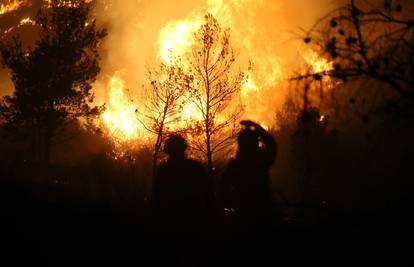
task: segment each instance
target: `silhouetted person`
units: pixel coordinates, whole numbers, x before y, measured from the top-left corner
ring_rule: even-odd
[[[168,160],[164,162],[160,165],[154,178],[153,191],[153,198],[155,211],[159,220],[165,225],[175,227],[195,227],[206,218],[208,210],[211,192],[207,176],[202,164],[197,161],[186,158],[185,152],[187,147],[186,141],[181,136],[173,135],[165,141],[164,150],[169,156]]]
[[[277,147],[276,143],[272,136],[264,129],[259,125],[251,121],[242,121],[243,128],[238,136],[238,149],[236,157],[230,161],[222,176],[222,181],[221,194],[224,206],[229,210],[232,209],[242,222],[255,223],[269,219],[271,207],[271,193],[269,187],[269,170],[276,157]]]

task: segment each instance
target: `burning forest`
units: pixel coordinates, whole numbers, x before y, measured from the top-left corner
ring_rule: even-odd
[[[139,0],[0,0],[0,169],[3,203],[11,203],[5,215],[13,219],[3,228],[18,229],[20,224],[31,233],[35,226],[52,236],[63,228],[77,228],[62,234],[66,239],[86,233],[98,223],[103,226],[89,231],[96,235],[108,228],[107,236],[124,231],[143,238],[149,245],[142,249],[150,261],[158,257],[156,250],[172,254],[156,263],[185,266],[214,265],[226,257],[215,244],[222,242],[224,251],[231,247],[258,255],[270,248],[264,245],[252,247],[248,240],[272,242],[276,232],[283,240],[313,233],[326,238],[335,230],[358,238],[361,232],[371,233],[391,226],[404,232],[411,229],[408,203],[412,201],[413,184],[410,163],[413,152],[414,40],[414,3],[409,0],[289,0]],[[208,262],[201,261],[210,245],[216,252]],[[188,240],[203,247],[199,249],[187,244]],[[244,255],[237,259],[244,263]]]

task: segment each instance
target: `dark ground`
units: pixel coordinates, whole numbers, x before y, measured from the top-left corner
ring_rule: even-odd
[[[282,262],[296,263],[301,261],[335,264],[344,262],[357,263],[364,259],[370,263],[390,257],[394,262],[411,257],[413,249],[412,229],[414,225],[409,215],[412,211],[411,206],[406,203],[397,207],[393,207],[376,214],[357,213],[317,220],[312,223],[307,222],[278,220],[269,228],[262,227],[254,231],[238,230],[237,226],[222,218],[216,218],[215,222],[203,226],[198,229],[186,229],[187,234],[165,234],[152,222],[148,209],[123,211],[111,209],[100,203],[90,203],[79,201],[51,200],[52,189],[19,186],[11,183],[2,183],[0,189],[0,204],[1,222],[0,226],[1,244],[1,262],[8,263],[0,266],[12,266],[50,264],[54,266],[71,265],[89,265],[112,264],[116,266],[132,265],[169,266],[275,266]]]

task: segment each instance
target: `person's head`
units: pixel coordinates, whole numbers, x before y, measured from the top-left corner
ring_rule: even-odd
[[[183,158],[185,155],[185,151],[187,147],[187,144],[184,138],[179,135],[171,135],[166,141],[164,145],[164,150],[170,157],[171,158]]]
[[[259,152],[259,140],[258,136],[256,132],[249,129],[245,129],[241,131],[240,131],[238,135],[237,142],[238,140],[238,154],[241,155],[253,155]]]

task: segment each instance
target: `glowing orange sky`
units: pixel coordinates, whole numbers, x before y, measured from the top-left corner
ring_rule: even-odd
[[[146,73],[148,68],[154,68],[161,61],[169,61],[166,57],[168,50],[185,57],[185,52],[191,49],[193,32],[200,26],[206,13],[211,13],[217,18],[222,28],[231,28],[231,44],[238,55],[237,68],[242,71],[246,71],[250,65],[254,67],[247,73],[242,89],[241,100],[245,108],[244,117],[255,120],[265,125],[273,124],[276,107],[282,104],[285,93],[284,82],[296,64],[301,45],[301,32],[298,27],[309,28],[316,19],[334,6],[336,1],[328,0],[308,1],[298,0],[218,0],[174,1],[170,0],[130,1],[99,0],[95,2],[94,12],[100,25],[108,29],[108,35],[101,53],[103,59],[101,64],[102,70],[94,87],[97,104],[107,103],[107,110],[103,118],[113,132],[121,131],[128,139],[136,135],[133,115],[133,111],[140,106],[131,106],[128,97],[133,96],[140,103],[142,84],[146,82]],[[33,24],[30,18],[34,16],[34,11],[41,4],[42,0],[34,1],[10,1],[11,5],[3,7],[5,15],[0,15],[0,32],[20,33],[30,40],[31,31],[23,31]],[[3,71],[0,93],[4,94],[12,92],[12,84]],[[128,96],[122,90],[130,89]],[[113,85],[122,83],[122,88]],[[184,109],[191,109],[190,104]],[[188,113],[196,112],[192,110]]]
[[[171,21],[185,18],[190,14],[198,10],[206,10],[209,0],[184,0],[179,1],[169,0],[125,0],[121,1],[109,0],[97,0],[97,11],[100,22],[110,31],[107,40],[107,48],[102,52],[104,59],[102,66],[103,71],[101,76],[111,75],[118,69],[128,69],[130,73],[126,75],[127,87],[137,88],[143,81],[146,66],[154,63],[157,47],[157,43],[159,32],[163,27]],[[307,28],[316,18],[335,5],[335,0],[318,0],[314,1],[298,0],[259,0],[253,1],[258,9],[250,8],[245,13],[251,17],[256,15],[261,20],[254,22],[256,26],[269,30],[269,38],[273,40],[267,49],[275,52],[284,60],[292,60],[296,53],[298,44],[294,33],[299,33],[299,27]],[[0,15],[0,30],[8,29],[12,25],[17,25],[21,19],[34,15],[42,0],[22,1],[12,1],[2,0],[2,4],[13,2],[28,2],[12,13]],[[11,92],[11,84],[3,69],[0,76],[0,94],[3,95]],[[236,8],[243,5],[246,0],[233,1],[229,0],[222,3],[231,4]],[[107,98],[107,92],[98,90],[98,97],[103,100]],[[241,11],[239,15],[241,22],[245,19]],[[131,57],[130,51],[134,51],[135,56]],[[103,87],[98,81],[97,88]]]

